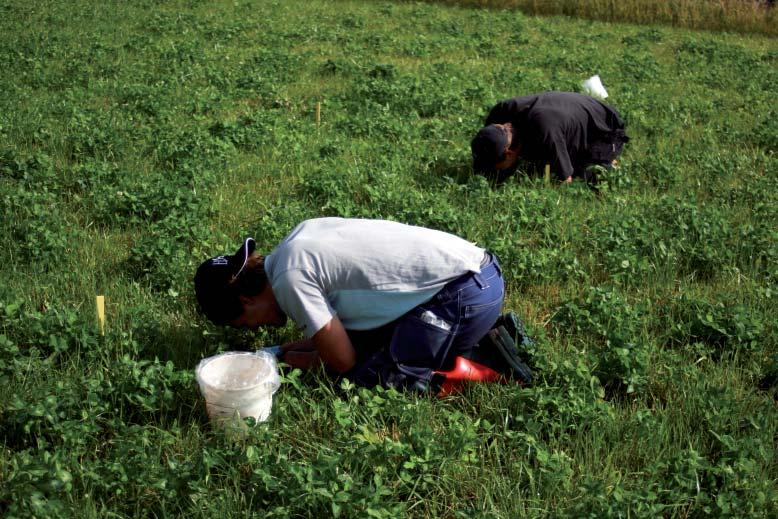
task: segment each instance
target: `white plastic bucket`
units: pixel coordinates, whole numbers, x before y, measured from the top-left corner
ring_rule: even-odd
[[[275,356],[267,352],[258,352],[227,352],[204,359],[199,363],[195,371],[197,382],[205,399],[207,412],[212,422],[221,425],[230,423],[236,425],[244,423],[242,418],[252,417],[258,422],[264,421],[270,416],[273,395],[281,384]]]
[[[591,96],[598,97],[604,99],[608,97],[608,94],[600,79],[599,75],[595,75],[582,82],[582,87],[585,93]]]

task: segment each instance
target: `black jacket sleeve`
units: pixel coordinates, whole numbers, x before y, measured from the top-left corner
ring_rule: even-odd
[[[565,180],[573,175],[574,169],[569,152],[567,139],[557,121],[542,117],[528,122],[527,130],[528,135],[531,135],[530,140],[537,143],[536,153],[541,161],[550,164],[552,170],[559,180]]]

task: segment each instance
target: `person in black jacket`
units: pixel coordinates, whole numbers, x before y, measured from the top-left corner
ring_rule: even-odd
[[[502,182],[516,171],[519,159],[526,160],[540,167],[549,165],[555,177],[562,182],[571,182],[573,178],[581,178],[596,185],[598,168],[592,166],[610,167],[629,138],[625,132],[625,122],[615,109],[596,99],[585,95],[569,92],[547,92],[504,100],[495,106],[486,118],[485,125],[476,135],[471,143],[474,171],[498,182]]]

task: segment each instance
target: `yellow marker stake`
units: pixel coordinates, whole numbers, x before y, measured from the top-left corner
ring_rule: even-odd
[[[96,296],[96,301],[97,317],[101,335],[105,335],[105,299],[103,295]]]
[[[321,116],[321,103],[317,101],[316,106],[316,123],[317,127],[320,126]]]
[[[550,164],[546,164],[544,170],[544,183],[549,184],[551,179],[550,170]]]

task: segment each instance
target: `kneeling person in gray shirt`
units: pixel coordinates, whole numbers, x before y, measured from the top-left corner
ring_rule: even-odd
[[[318,361],[364,387],[378,385],[427,391],[437,370],[450,369],[456,357],[471,352],[499,317],[504,297],[504,283],[499,265],[494,255],[465,240],[445,232],[383,220],[321,218],[303,221],[266,257],[255,252],[255,241],[249,237],[234,255],[211,258],[200,266],[195,277],[195,289],[201,310],[213,323],[252,329],[262,326],[282,326],[289,316],[303,332],[305,339],[281,346],[281,359],[292,367],[309,367]]]

